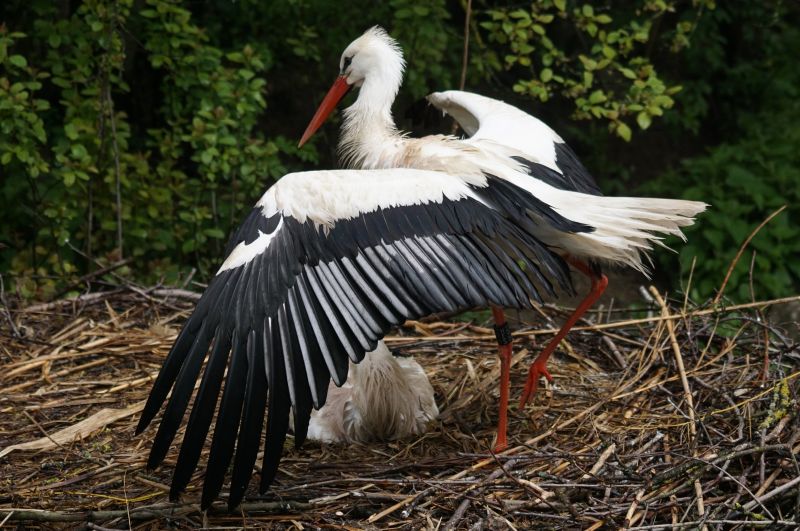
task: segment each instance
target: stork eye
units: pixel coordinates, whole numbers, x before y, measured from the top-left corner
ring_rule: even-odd
[[[342,71],[343,72],[350,66],[352,62],[353,56],[349,56],[351,57],[345,57],[343,62]]]

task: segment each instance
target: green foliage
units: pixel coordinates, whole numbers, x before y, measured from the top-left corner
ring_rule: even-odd
[[[229,230],[272,181],[288,171],[335,166],[335,125],[328,125],[301,151],[294,145],[336,73],[341,50],[365,29],[379,23],[400,41],[409,67],[394,111],[401,119],[410,103],[431,91],[456,87],[460,75],[465,2],[398,0],[371,2],[224,0],[189,2],[182,0],[5,0],[0,28],[0,212],[0,273],[25,295],[43,297],[80,286],[79,277],[125,257],[129,268],[116,270],[146,283],[175,280],[197,266],[203,279],[217,266]],[[639,0],[630,3],[546,0],[538,2],[473,2],[467,89],[508,100],[541,117],[568,139],[608,193],[628,193],[643,181],[651,180],[639,193],[697,198],[713,204],[681,251],[681,266],[670,267],[664,254],[659,272],[688,271],[693,256],[699,257],[693,283],[700,296],[712,294],[741,240],[777,206],[791,205],[756,238],[756,295],[781,295],[798,287],[798,134],[800,77],[795,66],[800,9],[782,1]],[[748,298],[746,255],[730,283],[729,293]]]
[[[446,9],[444,0],[432,0],[424,3],[414,0],[391,0],[390,4],[393,10],[393,36],[402,44],[407,61],[407,73],[403,87],[415,98],[421,98],[430,93],[432,86],[451,87],[456,79],[456,66],[458,62],[451,59],[458,55],[453,53],[462,39],[445,25],[450,16]]]
[[[645,0],[637,2],[634,10],[613,9],[608,7],[596,8],[589,3],[569,2],[565,0],[546,0],[531,3],[529,9],[513,8],[492,9],[488,11],[489,19],[480,23],[487,30],[489,41],[498,43],[502,52],[487,49],[485,63],[493,70],[512,69],[517,79],[513,86],[514,91],[545,102],[557,94],[574,102],[574,118],[579,119],[603,119],[608,121],[609,129],[624,140],[630,141],[634,123],[642,130],[648,129],[655,117],[659,117],[674,104],[673,95],[682,89],[680,85],[669,85],[660,78],[650,56],[653,46],[666,44],[675,53],[689,45],[689,37],[702,10],[714,7],[714,1],[695,0],[690,7],[680,7],[680,17],[673,30],[662,34],[658,43],[651,37],[654,25],[660,24],[667,14],[677,11],[679,1]]]
[[[727,294],[739,300],[750,298],[749,275],[752,253],[755,253],[753,282],[757,297],[780,297],[792,292],[800,279],[800,191],[798,183],[800,132],[795,125],[800,119],[800,105],[795,104],[780,114],[766,113],[758,116],[745,138],[734,143],[719,145],[707,155],[686,160],[679,171],[667,174],[663,180],[648,187],[648,192],[664,194],[679,192],[681,197],[705,201],[711,205],[710,211],[701,217],[696,227],[688,231],[689,242],[680,247],[680,262],[683,275],[687,278],[694,257],[698,257],[694,272],[693,295],[700,299],[713,295],[739,247],[753,230],[771,213],[786,204],[790,208],[771,221],[752,241],[747,251],[734,270],[729,285],[733,288]]]
[[[800,282],[800,175],[800,78],[795,59],[782,51],[800,47],[800,30],[788,21],[781,7],[765,3],[734,10],[733,6],[720,7],[720,12],[704,21],[694,38],[705,45],[694,48],[687,58],[710,77],[694,84],[692,92],[709,95],[715,89],[721,92],[710,102],[724,110],[714,122],[726,133],[737,133],[705,154],[685,159],[679,168],[647,184],[641,192],[656,195],[669,195],[705,201],[711,205],[709,211],[701,216],[697,225],[688,231],[689,243],[680,247],[680,267],[671,267],[669,256],[662,255],[663,269],[681,269],[683,278],[687,280],[693,257],[697,257],[692,284],[692,295],[700,299],[714,295],[738,249],[754,229],[772,213],[785,204],[789,207],[762,229],[754,238],[733,272],[725,294],[737,300],[750,300],[750,272],[753,253],[753,286],[756,297],[779,297],[796,292]],[[743,52],[736,63],[724,60],[724,50],[732,44],[725,41],[720,26],[733,22],[733,16],[746,18],[755,26],[738,36]],[[694,130],[709,110],[707,105],[692,108],[688,117],[677,117],[676,122]],[[692,93],[690,102],[701,100]]]
[[[148,270],[150,281],[164,274],[176,275],[182,262],[194,263],[210,269],[232,224],[262,191],[268,181],[287,172],[280,156],[298,153],[291,143],[278,136],[268,140],[255,129],[265,107],[265,59],[250,46],[227,52],[209,44],[206,33],[192,22],[191,13],[174,0],[146,0],[144,9],[131,13],[132,0],[84,1],[70,17],[59,18],[57,5],[36,1],[32,7],[37,16],[30,35],[3,30],[0,34],[0,62],[4,67],[0,83],[0,109],[3,132],[0,154],[4,175],[1,191],[6,204],[21,206],[2,212],[2,241],[11,241],[12,256],[3,260],[18,274],[18,285],[26,295],[43,286],[45,294],[56,287],[53,283],[31,281],[54,274],[64,280],[97,264],[104,265],[125,256],[135,258],[139,274]],[[130,97],[129,45],[147,62],[146,71],[160,76],[158,105],[152,125],[134,119],[116,103]],[[125,31],[136,30],[136,42],[126,42]],[[46,91],[54,95],[47,100],[36,96]],[[35,53],[27,59],[22,53],[26,48]]]

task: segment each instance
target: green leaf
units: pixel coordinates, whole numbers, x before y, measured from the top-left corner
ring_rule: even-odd
[[[595,104],[607,101],[607,97],[603,91],[598,89],[592,92],[589,97],[589,103]]]
[[[78,131],[74,123],[70,122],[64,126],[64,131],[66,136],[71,140],[76,140],[79,135]]]
[[[580,56],[579,54],[579,59],[583,65],[587,70],[595,70],[597,67],[597,62],[593,59],[581,54]]]
[[[28,65],[27,61],[24,56],[16,54],[15,55],[11,55],[8,59],[11,64],[20,68],[26,68]]]
[[[553,71],[549,68],[543,68],[540,73],[540,77],[541,81],[546,83],[550,81],[553,77]]]
[[[81,144],[72,144],[70,148],[70,152],[75,159],[81,160],[88,157],[88,152],[85,146]]]
[[[647,112],[643,111],[638,113],[637,118],[637,122],[639,126],[642,130],[646,130],[651,124],[651,116]]]
[[[632,133],[629,126],[623,122],[618,122],[616,130],[617,135],[627,142],[630,142]]]

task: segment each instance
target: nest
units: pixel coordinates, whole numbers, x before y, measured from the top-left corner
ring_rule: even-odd
[[[145,465],[154,430],[135,438],[134,427],[150,386],[180,326],[193,306],[192,294],[173,290],[119,290],[15,310],[0,307],[0,389],[0,526],[25,524],[39,528],[123,529],[277,527],[352,529],[524,529],[625,528],[632,529],[793,527],[800,516],[800,424],[797,405],[800,362],[797,345],[763,319],[762,309],[781,300],[725,307],[688,307],[683,300],[670,307],[653,288],[651,306],[639,313],[595,311],[568,336],[549,364],[554,383],[543,388],[524,412],[511,405],[508,451],[491,454],[497,411],[499,366],[491,332],[477,314],[471,322],[411,322],[386,340],[392,350],[418,359],[430,376],[442,414],[425,435],[413,440],[342,446],[308,443],[298,450],[288,441],[280,471],[270,492],[257,494],[257,470],[244,504],[233,514],[225,511],[224,498],[205,513],[198,511],[204,459],[179,503],[168,502],[168,487],[177,453],[174,447],[162,467],[149,471]],[[531,360],[563,318],[563,309],[546,307],[538,315],[522,315],[515,324],[515,354],[512,367],[512,398],[519,396]]]

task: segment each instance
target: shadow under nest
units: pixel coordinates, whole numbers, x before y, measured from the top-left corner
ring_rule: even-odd
[[[147,471],[145,463],[155,429],[134,438],[137,415],[176,333],[194,304],[179,290],[119,290],[9,311],[0,334],[0,456],[0,515],[0,526],[26,524],[44,528],[136,529],[263,526],[308,528],[555,529],[622,527],[632,529],[793,527],[800,514],[800,421],[798,417],[799,347],[764,320],[760,310],[772,303],[719,307],[668,306],[653,289],[654,305],[636,313],[596,310],[570,334],[550,362],[553,384],[542,388],[525,411],[510,408],[509,451],[491,455],[496,418],[499,368],[492,331],[475,322],[409,322],[386,342],[400,355],[412,355],[426,368],[442,414],[422,438],[364,445],[321,445],[309,441],[298,451],[289,439],[275,484],[264,496],[258,496],[255,477],[239,513],[227,513],[221,501],[205,514],[198,512],[206,450],[186,493],[178,504],[168,502],[169,482],[177,454],[175,445],[161,468]],[[537,314],[508,315],[516,336],[512,369],[512,399],[519,396],[532,360],[563,317],[559,308],[547,307]]]

